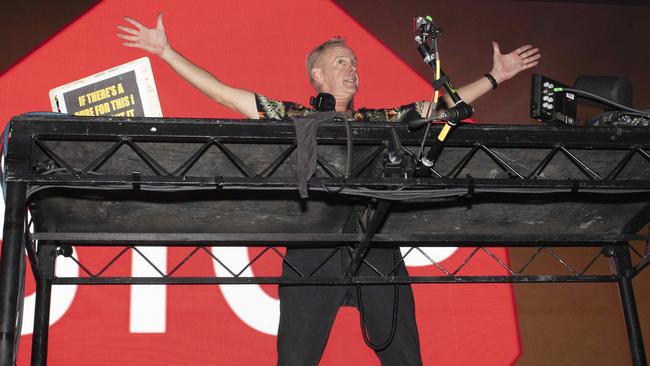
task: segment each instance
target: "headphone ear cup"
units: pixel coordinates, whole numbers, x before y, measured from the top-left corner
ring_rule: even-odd
[[[318,111],[332,111],[335,109],[336,103],[334,96],[328,93],[320,93],[315,97],[310,97],[310,104]]]

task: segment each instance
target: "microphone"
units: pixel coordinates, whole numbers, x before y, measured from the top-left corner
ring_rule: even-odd
[[[446,139],[455,128],[459,121],[471,117],[474,111],[472,107],[463,101],[461,101],[453,107],[442,113],[440,119],[446,121],[446,123],[436,138],[433,139],[432,145],[426,156],[420,160],[424,169],[432,167],[442,151]]]
[[[410,121],[408,125],[410,129],[414,130],[420,128],[424,126],[428,123],[435,121],[444,121],[454,126],[460,121],[469,118],[473,115],[474,111],[472,107],[468,104],[461,101],[461,102],[445,111],[438,113],[433,115],[433,118],[429,119],[425,118],[417,119]]]

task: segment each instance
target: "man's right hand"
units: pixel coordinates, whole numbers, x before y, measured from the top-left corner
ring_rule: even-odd
[[[157,16],[155,28],[149,28],[143,25],[135,19],[128,17],[124,17],[124,20],[132,25],[133,27],[118,25],[117,29],[124,33],[117,33],[117,36],[127,41],[123,43],[124,46],[129,47],[136,47],[150,52],[162,58],[170,50],[170,46],[166,36],[163,21],[163,13],[159,13]]]

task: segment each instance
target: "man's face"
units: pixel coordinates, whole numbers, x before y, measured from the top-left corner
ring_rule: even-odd
[[[315,79],[318,83],[317,92],[325,92],[331,94],[338,100],[342,100],[351,99],[356,93],[358,89],[357,61],[355,55],[348,47],[342,46],[335,46],[324,51],[315,64],[314,68],[319,75],[316,75]]]

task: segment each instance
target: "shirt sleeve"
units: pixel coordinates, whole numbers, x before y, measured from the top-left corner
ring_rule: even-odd
[[[286,101],[277,101],[260,94],[255,94],[256,105],[258,114],[260,119],[277,120],[288,120],[297,117],[303,117],[312,110],[298,103]]]
[[[364,120],[374,122],[406,122],[411,120],[420,118],[424,102],[415,102],[412,103],[393,108],[385,109],[370,109],[362,108],[355,112],[355,120]]]

